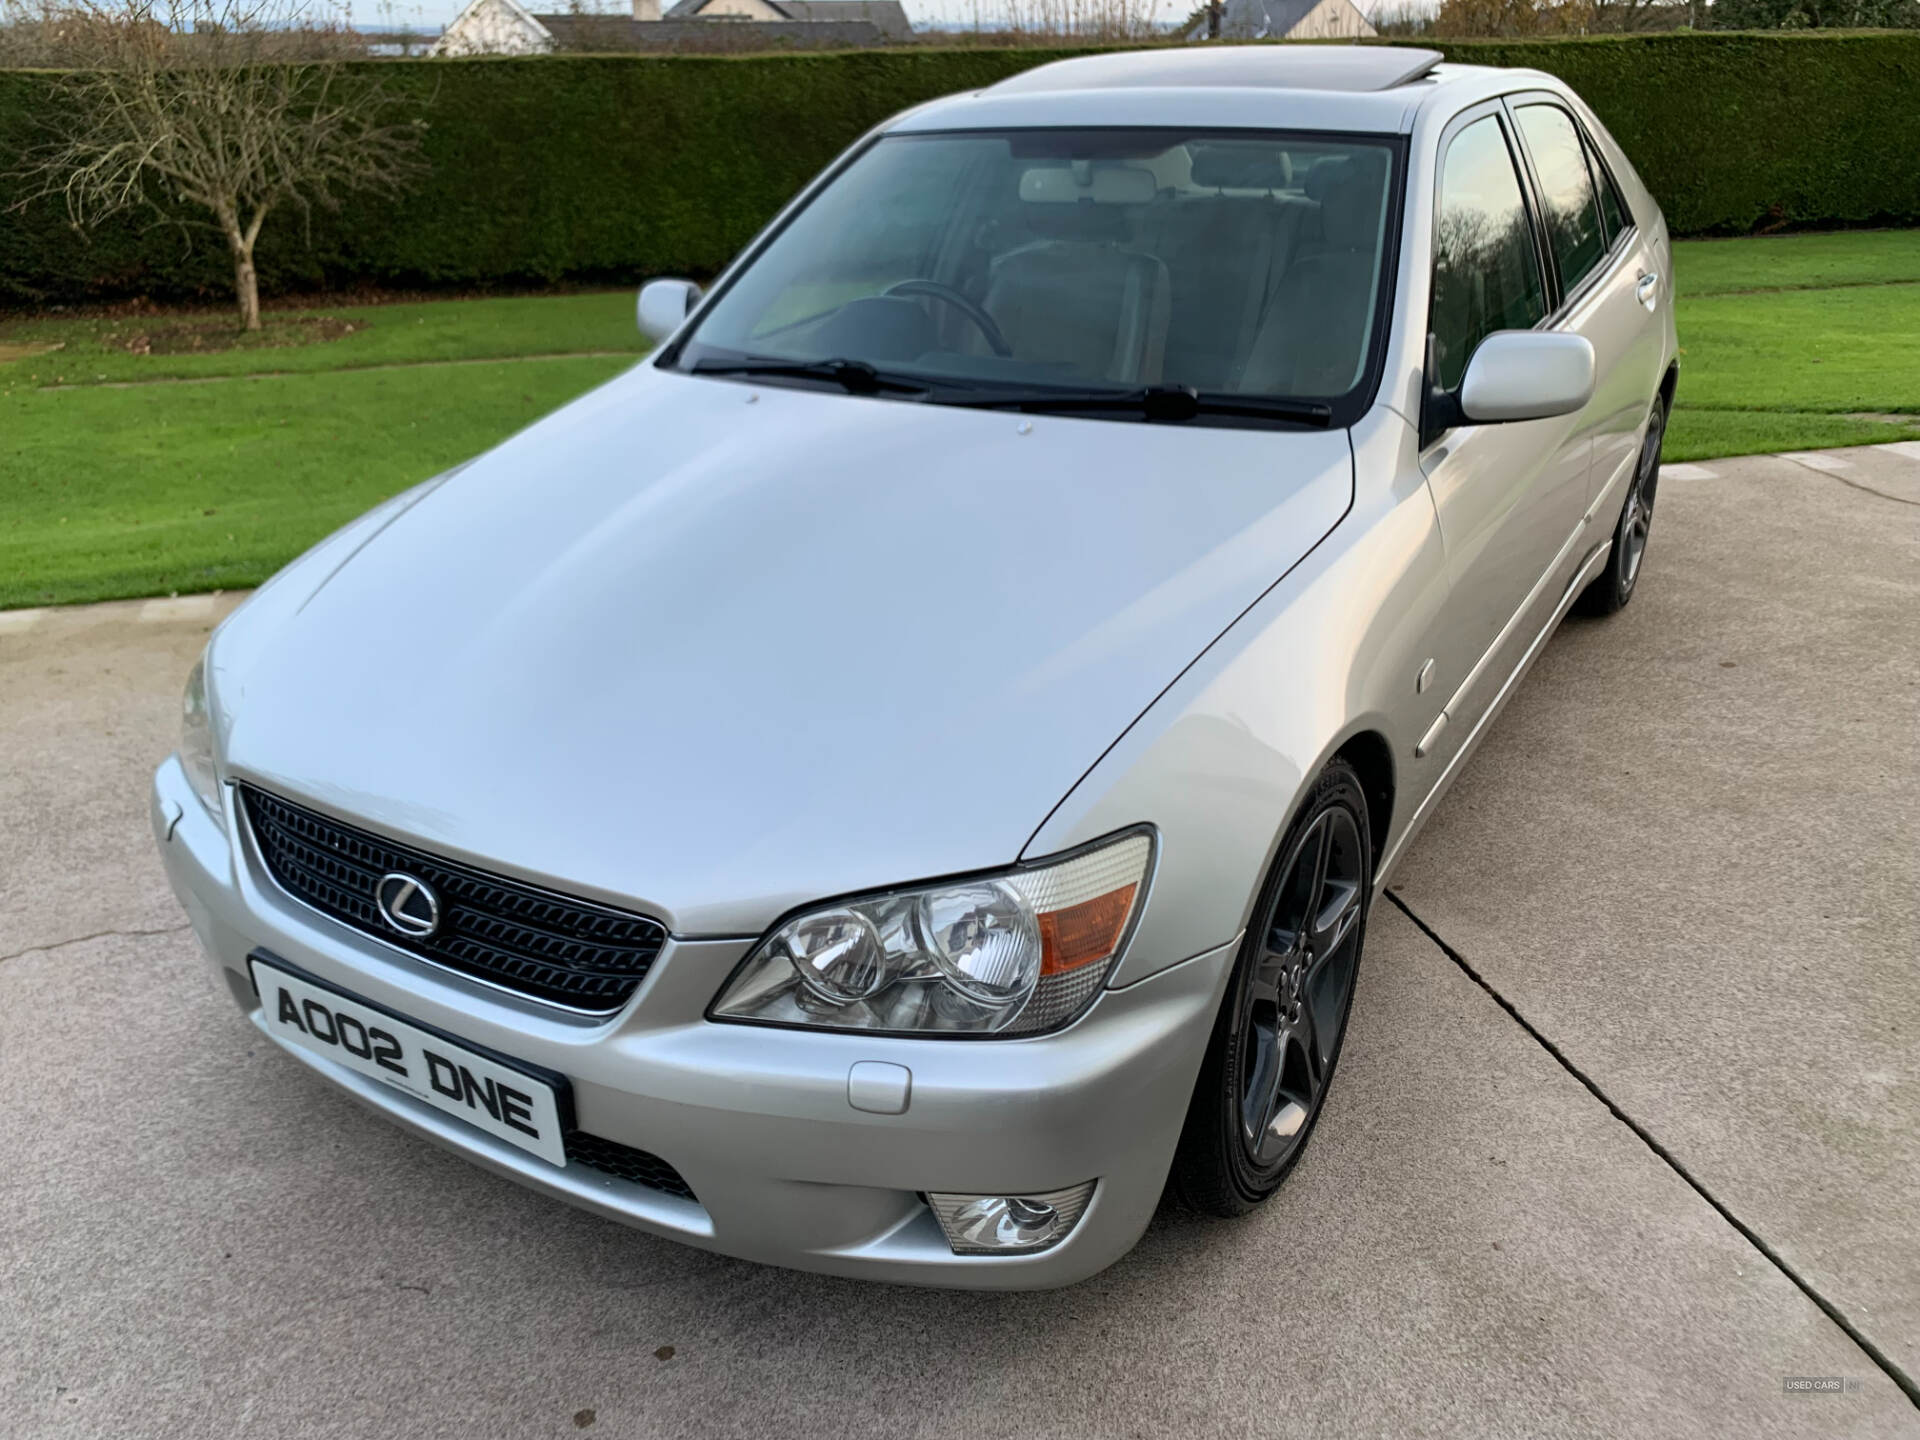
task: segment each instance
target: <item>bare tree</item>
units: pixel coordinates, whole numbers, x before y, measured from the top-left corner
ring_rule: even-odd
[[[1441,0],[1430,27],[1433,34],[1447,38],[1484,37],[1491,36],[1533,38],[1566,35],[1671,31],[1690,25],[1692,16],[1688,0]],[[1915,3],[1915,0],[1887,0],[1887,3]],[[1387,34],[1387,27],[1376,20],[1377,27]]]
[[[17,172],[31,183],[20,205],[48,196],[60,196],[78,228],[130,209],[148,209],[164,222],[215,229],[231,252],[239,320],[247,331],[260,328],[255,248],[265,220],[279,210],[337,209],[348,195],[396,194],[425,169],[419,149],[424,122],[407,114],[367,67],[344,63],[365,49],[343,24],[319,21],[304,0],[55,0],[40,24],[61,73],[46,125],[49,138],[25,156]]]

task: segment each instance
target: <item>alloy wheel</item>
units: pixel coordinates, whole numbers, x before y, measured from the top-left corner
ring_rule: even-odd
[[[1658,405],[1649,423],[1647,434],[1643,441],[1621,531],[1621,577],[1623,590],[1630,591],[1635,583],[1648,538],[1658,478],[1660,454],[1666,420],[1665,405]]]
[[[1359,827],[1350,812],[1336,807],[1323,812],[1298,840],[1275,889],[1247,986],[1248,1016],[1241,1032],[1240,1138],[1248,1160],[1262,1172],[1284,1164],[1302,1144],[1324,1094],[1337,1052],[1357,967],[1367,859]]]

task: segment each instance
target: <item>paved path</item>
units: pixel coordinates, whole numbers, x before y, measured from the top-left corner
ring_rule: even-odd
[[[228,597],[0,616],[0,1435],[146,1436],[943,1435],[1916,1435],[1920,1413],[1888,1374],[1920,1375],[1920,886],[1920,457],[1891,448],[1713,462],[1669,475],[1640,596],[1615,621],[1568,623],[1414,849],[1374,922],[1345,1059],[1312,1151],[1274,1205],[1236,1225],[1163,1215],[1135,1254],[1082,1287],[999,1297],[875,1287],[754,1267],[656,1241],[564,1209],[415,1142],[316,1083],[243,1024],[209,981],[160,874],[143,821],[146,772],[171,743],[179,681]],[[1858,1387],[1840,1395],[1784,1394],[1783,1376],[1840,1376]]]

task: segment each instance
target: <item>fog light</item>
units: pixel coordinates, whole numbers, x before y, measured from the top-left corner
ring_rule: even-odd
[[[1072,1188],[1020,1196],[990,1196],[930,1193],[927,1197],[953,1252],[960,1255],[1013,1254],[1031,1253],[1052,1248],[1071,1232],[1090,1200],[1096,1182],[1090,1181]]]

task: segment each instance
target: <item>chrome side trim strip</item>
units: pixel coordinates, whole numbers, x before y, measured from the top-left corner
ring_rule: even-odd
[[[1415,746],[1414,755],[1416,759],[1424,758],[1434,747],[1449,721],[1449,715],[1443,710]]]
[[[1391,872],[1466,758],[1472,753],[1488,725],[1498,715],[1576,598],[1604,567],[1611,552],[1612,536],[1593,547],[1567,584],[1551,616],[1449,762],[1379,866],[1373,887],[1375,896],[1383,892]]]
[[[1560,572],[1589,524],[1593,512],[1589,511],[1583,515],[1521,604],[1452,695],[1443,709],[1450,718],[1461,713],[1470,694],[1486,676],[1492,665],[1521,627],[1549,586],[1554,575]]]

